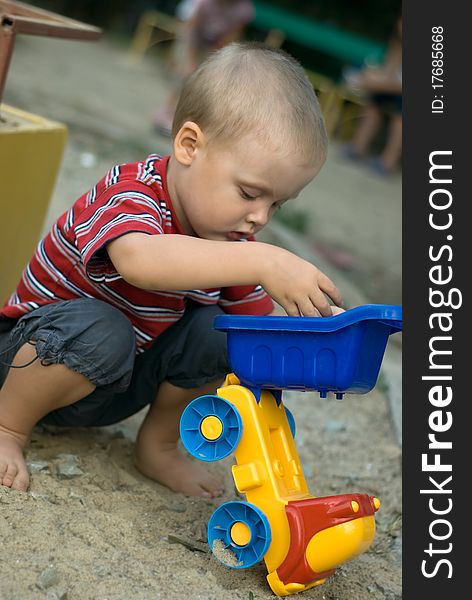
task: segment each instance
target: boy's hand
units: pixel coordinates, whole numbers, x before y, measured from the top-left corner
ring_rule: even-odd
[[[261,284],[266,291],[277,303],[281,305],[289,316],[331,316],[340,312],[329,304],[327,296],[337,305],[343,303],[340,292],[331,280],[322,272],[312,264],[285,250],[274,246],[266,246],[270,249],[267,267],[262,275]]]
[[[284,309],[279,305],[277,303],[274,309],[268,316],[288,316]],[[332,305],[330,306],[332,314],[331,316],[334,316],[342,313],[346,310],[342,308],[337,306]]]

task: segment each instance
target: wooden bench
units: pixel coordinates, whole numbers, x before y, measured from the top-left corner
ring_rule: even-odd
[[[145,54],[151,46],[157,43],[165,41],[174,40],[177,34],[180,23],[178,19],[170,15],[154,10],[144,11],[139,20],[131,43],[129,54],[129,59],[131,63],[136,64],[140,62]]]

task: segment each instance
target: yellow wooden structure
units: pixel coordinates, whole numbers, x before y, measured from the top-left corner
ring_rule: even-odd
[[[13,292],[24,268],[32,254],[39,239],[67,139],[67,128],[63,124],[2,104],[0,108],[0,305]]]
[[[102,33],[100,29],[25,3],[9,0],[0,0],[0,307],[14,290],[29,259],[39,240],[67,138],[67,129],[65,125],[1,103],[4,88],[17,35],[22,34],[81,40],[98,40]]]

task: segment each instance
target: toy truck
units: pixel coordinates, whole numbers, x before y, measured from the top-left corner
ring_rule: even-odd
[[[216,394],[201,396],[190,403],[182,414],[180,428],[182,442],[191,455],[206,462],[220,460],[233,453],[237,464],[231,466],[235,487],[247,500],[226,502],[215,510],[208,523],[208,541],[214,555],[227,566],[237,569],[247,568],[264,559],[268,571],[267,580],[273,592],[279,596],[286,596],[324,583],[340,564],[367,550],[375,535],[375,513],[381,504],[378,498],[359,493],[322,497],[310,495],[295,445],[295,420],[282,401],[282,390],[318,391],[322,398],[333,392],[339,400],[347,393],[365,394],[375,386],[389,336],[402,328],[402,307],[387,305],[364,305],[328,318],[220,315],[215,320],[215,328],[227,332],[228,356],[232,371]]]

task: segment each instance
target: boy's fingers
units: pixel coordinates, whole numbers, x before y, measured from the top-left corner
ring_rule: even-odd
[[[319,290],[318,294],[313,294],[310,299],[313,305],[319,316],[327,317],[332,315],[331,306],[328,301],[325,295]]]
[[[343,299],[341,294],[339,290],[333,282],[323,273],[321,273],[319,285],[320,289],[338,306],[343,305]]]
[[[300,316],[311,317],[317,317],[321,316],[315,305],[311,299],[307,298],[306,302],[298,302],[298,308]]]
[[[324,293],[332,300],[334,304],[338,306],[342,306],[344,304],[342,296],[340,292],[334,284],[332,288],[322,288]]]
[[[324,304],[322,308],[318,305],[317,304],[320,316],[324,317],[328,317],[332,316],[332,313],[331,306],[328,302],[325,306]]]
[[[283,307],[286,312],[288,316],[300,316],[300,312],[297,304],[295,303],[287,303],[283,305]]]

